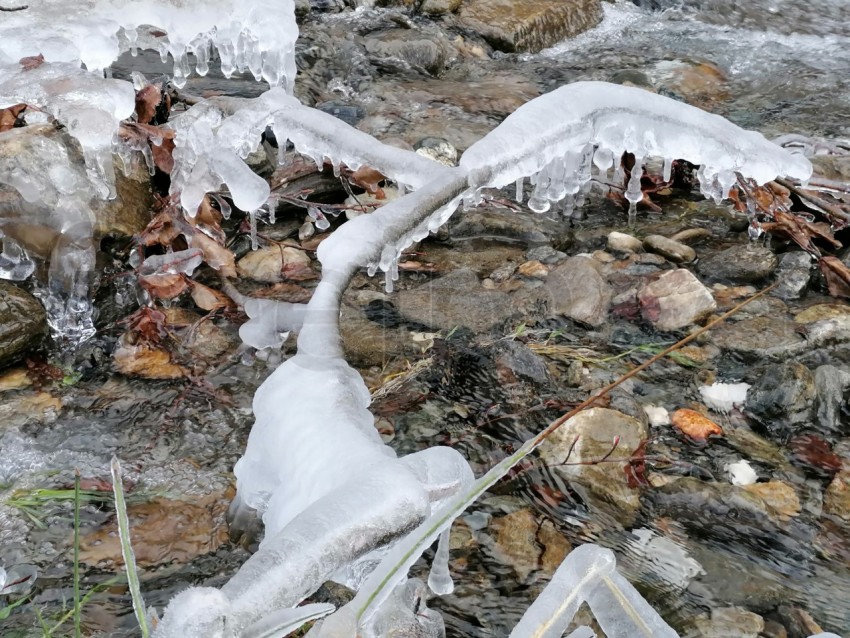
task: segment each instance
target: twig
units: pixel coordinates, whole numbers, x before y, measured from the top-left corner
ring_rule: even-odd
[[[15,12],[25,10],[29,8],[29,6],[27,5],[21,5],[23,6],[13,7],[4,7],[0,6],[0,12]]]
[[[74,634],[75,638],[81,638],[81,616],[79,554],[80,546],[80,504],[81,500],[80,489],[80,472],[76,469],[74,484],[74,533],[73,584],[74,624]]]

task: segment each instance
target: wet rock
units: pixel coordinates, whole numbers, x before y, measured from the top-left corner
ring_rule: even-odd
[[[750,484],[743,487],[746,491],[759,497],[770,511],[781,520],[787,520],[800,514],[801,508],[801,502],[794,488],[788,484],[781,481],[770,481],[766,482]]]
[[[423,0],[419,10],[428,15],[437,16],[449,13],[455,13],[460,7],[463,0]]]
[[[149,502],[128,505],[128,514],[130,521],[132,545],[138,565],[144,569],[166,564],[184,564],[199,556],[211,553],[228,541],[228,532],[224,517],[234,492],[230,489],[223,493],[213,494],[191,501],[160,498]],[[123,564],[117,526],[114,522],[81,538],[80,560],[90,566],[106,563],[110,565]]]
[[[604,408],[593,408],[575,415],[545,440],[539,449],[542,460],[550,465],[551,471],[561,475],[575,486],[581,486],[586,491],[582,495],[592,508],[598,508],[614,520],[625,526],[631,525],[640,505],[638,490],[630,486],[622,465],[616,462],[591,465],[561,465],[575,441],[579,437],[570,457],[570,462],[580,462],[601,458],[610,452],[609,459],[628,460],[648,435],[646,424],[617,411]],[[614,437],[620,437],[615,450],[611,452]]]
[[[713,608],[710,614],[704,614],[696,618],[694,624],[701,638],[758,638],[764,627],[764,619],[758,615],[739,607]]]
[[[689,228],[676,233],[671,236],[670,239],[689,245],[696,243],[713,235],[710,230],[706,228]]]
[[[315,108],[333,116],[352,126],[356,126],[360,120],[364,118],[364,112],[363,108],[357,105],[346,104],[334,101],[327,101],[315,105]]]
[[[779,430],[789,424],[808,423],[816,393],[815,377],[807,367],[797,362],[768,366],[748,391],[746,406],[746,412],[758,420],[771,430]]]
[[[457,162],[458,153],[456,148],[448,141],[442,138],[436,137],[426,137],[416,142],[413,146],[416,153],[448,166],[455,166]]]
[[[824,513],[828,515],[839,517],[850,523],[850,472],[844,471],[837,473],[824,493]]]
[[[551,520],[545,519],[540,525],[537,535],[538,542],[543,546],[544,550],[540,560],[540,567],[545,574],[552,575],[557,569],[572,549],[571,545],[567,539],[557,529]]]
[[[521,582],[526,581],[531,573],[536,570],[542,553],[537,541],[538,523],[534,514],[529,509],[524,509],[493,520],[490,527],[494,540],[494,549],[504,563],[513,568]]]
[[[686,60],[664,60],[656,64],[653,70],[653,76],[656,86],[662,87],[680,97],[687,102],[704,109],[708,109],[717,102],[728,98],[726,83],[727,79],[723,71],[716,65],[708,61]]]
[[[688,326],[705,318],[716,308],[716,304],[709,290],[687,269],[676,269],[662,274],[659,278],[643,287],[637,294],[642,317],[653,324],[658,330],[667,331],[677,330]]]
[[[816,368],[814,376],[814,384],[817,396],[817,420],[820,426],[828,431],[836,431],[841,427],[840,418],[841,407],[845,404],[844,393],[850,386],[850,373],[834,366],[826,365]]]
[[[607,238],[607,246],[609,250],[617,252],[639,252],[643,250],[643,242],[634,236],[622,232],[612,231]]]
[[[528,215],[483,209],[485,210],[473,210],[456,217],[451,227],[450,234],[453,239],[470,239],[474,238],[501,239],[515,242],[519,241],[529,245],[547,245],[551,243],[551,237],[565,236],[568,231],[564,230],[563,226],[539,216],[532,218]],[[561,245],[568,245],[569,241],[561,241]]]
[[[595,327],[601,325],[605,322],[613,295],[612,290],[600,273],[600,265],[592,258],[580,255],[570,258],[557,266],[549,273],[544,286],[548,297],[550,314],[563,315],[575,320]]]
[[[424,70],[431,75],[437,75],[445,68],[448,62],[457,52],[444,36],[411,29],[394,29],[371,33],[364,42],[365,49],[373,58],[377,58],[384,64],[389,61],[398,60],[404,67]]]
[[[493,349],[493,353],[497,366],[509,369],[512,373],[539,383],[546,383],[549,379],[548,369],[544,360],[520,342],[511,340],[497,342]]]
[[[14,361],[17,357],[35,344],[45,334],[47,326],[45,313],[43,307],[34,297],[24,290],[6,281],[0,280],[0,368]]]
[[[524,263],[519,266],[518,271],[519,274],[525,277],[540,279],[545,279],[548,275],[550,269],[539,261],[533,260]]]
[[[649,235],[643,240],[643,245],[646,250],[658,254],[675,263],[688,263],[696,260],[696,253],[693,248],[682,243],[665,237],[660,235]]]
[[[362,309],[343,304],[340,317],[340,329],[346,360],[353,365],[362,367],[375,366],[382,366],[401,355],[418,353],[420,349],[409,336],[407,331],[385,327],[367,318]]]
[[[844,317],[850,315],[850,306],[846,305],[832,304],[816,304],[799,312],[794,318],[795,323],[807,324],[826,319],[830,319]]]
[[[806,339],[795,330],[794,323],[781,317],[767,316],[759,316],[735,322],[727,322],[713,329],[710,336],[715,344],[722,349],[743,354],[761,357],[770,356],[782,357],[795,354],[806,346]]]
[[[831,477],[842,468],[842,459],[833,451],[832,446],[827,440],[817,434],[805,433],[793,437],[788,442],[787,446],[791,453],[793,462],[804,467],[809,472],[820,477]]]
[[[763,246],[755,244],[742,244],[733,246],[705,259],[700,263],[699,272],[712,281],[728,281],[738,283],[754,282],[762,280],[776,271],[778,260],[771,250]]]
[[[770,294],[784,300],[791,300],[798,299],[804,295],[811,279],[811,273],[812,257],[807,253],[799,251],[782,254],[776,273],[776,278],[779,284]]]
[[[507,52],[522,51],[534,53],[597,25],[603,16],[599,0],[465,0],[460,12],[461,24],[478,33],[494,47]]]
[[[556,250],[550,246],[539,246],[529,249],[525,255],[528,260],[535,260],[548,265],[556,264],[567,257],[566,253]]]
[[[469,269],[461,269],[411,290],[400,291],[395,300],[398,310],[407,320],[437,329],[450,330],[459,326],[465,326],[476,332],[484,332],[503,323],[512,316],[513,312],[509,296],[502,292],[494,290],[486,290],[481,286],[475,273]]]

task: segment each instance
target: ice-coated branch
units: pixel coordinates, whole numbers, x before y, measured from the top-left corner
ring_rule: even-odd
[[[759,133],[742,129],[722,117],[642,89],[600,82],[576,82],[537,98],[520,107],[497,128],[467,150],[459,163],[470,172],[470,185],[477,188],[506,186],[531,175],[535,188],[528,205],[534,210],[545,211],[554,202],[576,195],[590,179],[592,166],[606,172],[625,151],[634,154],[637,162],[624,196],[634,205],[641,200],[640,176],[643,159],[652,156],[666,159],[665,173],[673,159],[683,159],[700,166],[699,177],[702,193],[718,200],[725,198],[736,181],[736,173],[762,184],[779,176],[807,180],[813,171],[809,161],[770,142]]]

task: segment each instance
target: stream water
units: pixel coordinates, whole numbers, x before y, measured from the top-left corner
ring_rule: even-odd
[[[768,361],[758,350],[795,335],[791,318],[810,307],[837,303],[814,290],[803,300],[756,303],[731,326],[726,349],[709,337],[679,360],[665,360],[612,395],[610,405],[648,427],[646,483],[635,488],[640,497],[624,518],[621,508],[594,496],[594,489],[536,461],[498,486],[455,524],[451,566],[458,588],[432,605],[444,612],[449,636],[505,637],[571,546],[590,540],[616,550],[622,570],[682,636],[759,636],[752,616],[765,619],[761,636],[806,636],[816,623],[825,630],[850,633],[850,534],[847,520],[824,515],[824,493],[838,470],[850,472],[850,426],[844,411],[834,432],[792,420],[796,400],[777,369],[850,364],[850,349],[840,344]],[[72,504],[69,493],[79,468],[86,493],[82,510],[82,590],[100,589],[83,606],[85,635],[135,636],[130,599],[123,581],[108,493],[109,461],[116,454],[123,462],[146,601],[159,608],[187,584],[221,585],[247,557],[247,550],[229,545],[224,514],[232,494],[232,466],[242,452],[252,422],[250,399],[270,369],[262,360],[247,364],[237,346],[238,323],[219,317],[199,347],[183,328],[180,347],[187,358],[209,353],[214,338],[217,352],[186,381],[151,381],[112,375],[108,355],[121,328],[112,324],[82,350],[67,358],[66,378],[15,384],[14,370],[0,378],[0,465],[0,565],[36,564],[40,574],[32,600],[0,623],[2,637],[42,635],[37,613],[50,628],[68,611],[72,593]],[[538,54],[462,60],[435,79],[406,68],[379,66],[346,53],[343,40],[356,50],[386,24],[376,11],[320,16],[304,27],[300,96],[313,102],[333,101],[378,137],[426,137],[447,121],[445,137],[461,150],[505,116],[494,104],[584,78],[629,82],[689,101],[771,137],[789,133],[828,137],[850,137],[850,7],[842,0],[706,1],[679,3],[607,3],[601,26]],[[593,329],[567,320],[505,318],[499,330],[437,334],[400,316],[377,280],[358,279],[346,300],[380,336],[354,350],[383,348],[378,364],[367,355],[359,366],[376,395],[374,410],[383,434],[401,454],[441,442],[467,454],[477,475],[565,410],[674,339],[618,316]],[[647,426],[642,405],[689,407],[700,401],[697,386],[715,380],[769,384],[776,373],[777,402],[790,407],[784,412],[713,414],[728,435],[705,446],[689,442],[667,427]],[[729,208],[681,195],[665,199],[662,213],[641,217],[632,232],[641,237],[701,227],[708,232],[698,251],[701,261],[747,241]],[[419,258],[442,274],[469,267],[485,279],[504,262],[522,263],[528,243],[507,233],[458,232],[453,244],[425,242]],[[599,250],[611,230],[626,230],[623,212],[602,197],[592,197],[561,248],[570,254]],[[189,79],[185,92],[255,96],[263,88],[246,79],[223,79],[214,68],[207,77]],[[744,457],[756,467],[761,482],[778,490],[760,501],[731,486],[723,467]],[[152,78],[170,69],[153,54],[122,58],[113,71],[117,78],[138,70]],[[557,221],[521,211],[516,216],[555,241]],[[427,272],[407,272],[399,283],[404,291],[430,280]],[[624,276],[658,267],[650,261],[623,266]],[[728,634],[721,624],[694,620],[729,616]],[[327,589],[324,599],[345,600],[345,593]],[[759,332],[741,327],[776,318]],[[69,621],[52,635],[73,635]],[[352,36],[332,43],[334,34],[351,30]],[[622,480],[604,472],[597,481]],[[366,330],[351,339],[367,341]],[[414,569],[425,575],[425,560]]]

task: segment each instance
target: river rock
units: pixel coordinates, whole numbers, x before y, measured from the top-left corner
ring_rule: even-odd
[[[474,270],[463,268],[410,290],[401,290],[395,298],[396,306],[403,317],[409,321],[442,330],[450,330],[459,326],[465,326],[476,332],[483,332],[503,323],[514,314],[508,294],[495,290],[486,290],[480,284]]]
[[[666,331],[677,330],[688,326],[706,317],[716,308],[716,304],[709,290],[687,269],[678,269],[664,272],[659,278],[643,287],[638,294],[642,317],[651,323],[659,330]]]
[[[782,254],[776,273],[778,285],[770,294],[784,300],[791,300],[798,299],[804,295],[811,279],[811,272],[812,258],[808,253],[801,251],[796,251]]]
[[[699,266],[699,270],[701,274],[713,281],[725,281],[738,283],[757,282],[767,277],[776,271],[778,260],[769,248],[756,244],[743,244],[733,246],[703,260]]]
[[[460,13],[461,23],[479,34],[495,48],[509,52],[519,51],[535,53],[597,25],[603,17],[600,0],[464,0]]]
[[[658,254],[675,263],[688,263],[696,260],[696,253],[694,249],[680,242],[665,237],[660,235],[649,235],[643,240],[643,245],[646,250]]]
[[[424,0],[420,7],[420,11],[429,15],[436,16],[456,12],[461,6],[462,0]]]
[[[850,523],[850,472],[843,471],[836,474],[824,493],[824,512],[825,514],[839,517]]]
[[[420,349],[409,337],[407,331],[383,326],[368,319],[363,310],[344,303],[341,308],[340,319],[340,330],[346,361],[360,367],[383,366],[388,362],[401,356],[416,354]]]
[[[625,526],[631,525],[640,505],[638,489],[631,487],[620,463],[610,462],[592,465],[561,465],[578,437],[570,457],[570,462],[579,462],[602,458],[611,451],[613,439],[620,437],[617,446],[608,458],[627,461],[649,434],[646,425],[635,419],[615,410],[604,408],[592,408],[575,415],[545,440],[539,448],[541,459],[551,466],[551,471],[561,475],[573,485],[583,487],[582,496],[594,510],[599,508],[614,520]]]
[[[840,415],[841,407],[845,403],[844,396],[845,391],[850,387],[850,373],[834,366],[825,365],[817,368],[814,375],[814,383],[817,395],[817,420],[820,426],[828,431],[837,431],[840,427]]]
[[[528,509],[523,509],[502,517],[496,518],[491,522],[490,529],[493,535],[494,544],[493,548],[498,554],[501,561],[513,568],[521,582],[525,582],[530,574],[537,569],[542,552],[537,542],[538,522],[533,513]]]
[[[607,246],[609,250],[617,252],[626,252],[635,253],[643,250],[643,242],[637,238],[631,235],[613,230],[607,237]]]
[[[449,60],[458,53],[444,36],[411,29],[392,29],[379,32],[371,33],[363,43],[368,54],[380,61],[399,60],[405,66],[423,70],[432,75],[437,75],[445,68]]]
[[[0,280],[0,368],[12,362],[15,358],[37,342],[46,332],[46,316],[42,305],[29,293],[6,281]]]
[[[291,246],[269,246],[248,252],[237,264],[237,271],[240,276],[248,278],[258,282],[269,283],[282,282],[287,275],[299,274],[294,279],[311,278],[302,276],[309,273],[311,260],[305,251]]]
[[[450,232],[452,239],[469,239],[478,238],[503,240],[515,243],[521,242],[531,246],[540,245],[549,245],[552,237],[562,237],[557,248],[569,245],[569,231],[565,231],[563,226],[534,213],[526,214],[483,209],[476,209],[454,217]]]
[[[740,607],[730,607],[726,608],[714,608],[710,614],[702,614],[695,619],[694,624],[701,638],[758,638],[763,630],[765,625],[764,619],[758,615]]]
[[[525,255],[526,259],[538,261],[544,264],[551,265],[555,264],[567,258],[566,253],[556,250],[549,245],[535,247],[528,250]]]
[[[724,350],[757,357],[782,357],[794,355],[807,345],[806,339],[796,331],[794,323],[782,317],[770,316],[758,316],[735,322],[726,322],[711,330],[710,337],[717,346]]]
[[[555,267],[549,274],[545,283],[545,291],[548,296],[550,313],[557,315],[563,315],[580,322],[596,327],[605,322],[613,295],[612,291],[600,272],[601,267],[594,259],[581,255],[570,258]]]
[[[815,377],[807,367],[801,364],[793,362],[776,365],[769,365],[748,391],[745,411],[762,423],[770,430],[778,430],[787,424],[808,424],[816,394]]]

